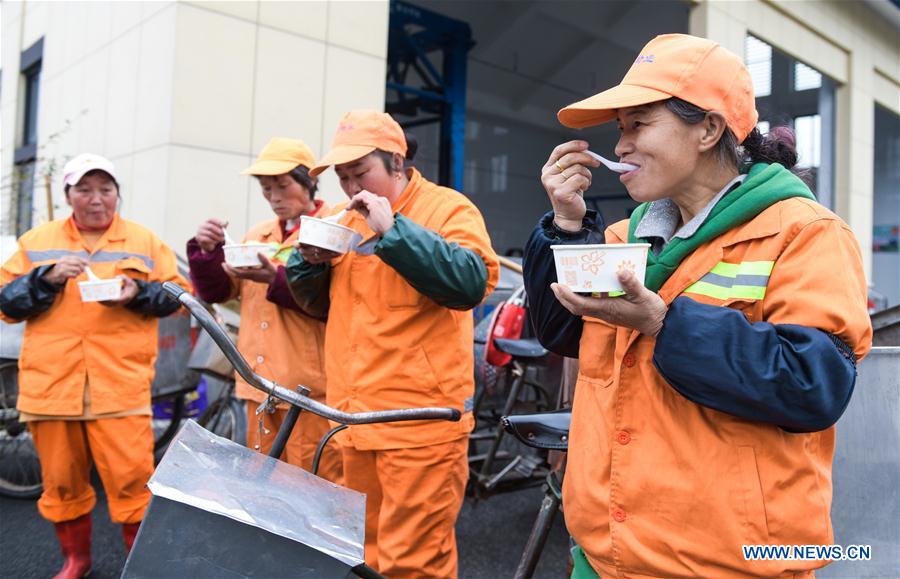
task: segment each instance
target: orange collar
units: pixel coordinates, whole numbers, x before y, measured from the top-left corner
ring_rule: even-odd
[[[120,218],[118,212],[116,212],[109,226],[101,235],[100,239],[105,239],[109,241],[124,240],[126,236],[124,220]],[[77,241],[82,239],[82,236],[72,214],[63,222],[63,228],[72,240]]]
[[[401,212],[404,207],[414,198],[426,181],[418,170],[414,168],[409,168],[407,174],[409,181],[404,190],[392,206],[393,213]]]

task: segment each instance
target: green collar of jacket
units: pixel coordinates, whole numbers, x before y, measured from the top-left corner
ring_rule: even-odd
[[[677,268],[694,250],[721,235],[751,220],[773,204],[794,197],[815,198],[802,180],[780,164],[756,163],[749,168],[747,179],[738,187],[723,197],[712,210],[706,220],[692,236],[686,239],[674,238],[658,255],[648,252],[645,286],[652,291],[658,291]],[[650,203],[643,203],[636,208],[630,217],[628,239],[629,243],[640,243],[646,240],[634,236],[635,229],[648,210]]]

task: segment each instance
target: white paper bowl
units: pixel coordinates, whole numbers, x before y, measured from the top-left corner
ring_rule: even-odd
[[[343,254],[348,252],[351,248],[356,232],[352,229],[339,224],[308,216],[301,216],[301,223],[297,243],[312,246]]]
[[[115,300],[121,298],[122,284],[122,280],[118,278],[92,281],[84,281],[78,282],[81,298],[83,302],[94,302],[111,300]]]
[[[270,245],[261,243],[245,243],[243,244],[225,245],[223,248],[225,255],[225,261],[229,266],[238,268],[255,267],[259,267],[262,265],[257,254],[262,253],[270,257],[274,256],[275,248]]]
[[[586,293],[619,291],[623,289],[617,278],[617,272],[621,269],[630,269],[642,284],[645,278],[647,252],[651,244],[643,243],[632,244],[559,245],[552,245],[558,281],[576,292]]]

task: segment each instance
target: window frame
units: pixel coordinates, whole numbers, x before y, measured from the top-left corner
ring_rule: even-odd
[[[18,134],[14,154],[14,173],[16,181],[15,204],[16,209],[15,222],[16,235],[20,235],[31,228],[33,223],[33,204],[35,181],[37,170],[38,127],[40,99],[40,89],[43,55],[44,36],[20,54],[19,74],[23,87],[17,107],[18,125],[21,129]],[[26,180],[21,177],[25,174],[30,175],[30,191],[25,191]]]

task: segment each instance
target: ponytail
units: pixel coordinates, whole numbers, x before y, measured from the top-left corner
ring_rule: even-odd
[[[764,136],[758,128],[754,128],[741,145],[744,150],[744,154],[750,163],[778,163],[788,169],[792,169],[797,165],[798,155],[796,148],[796,139],[795,132],[787,126],[780,126],[772,129]]]
[[[415,136],[408,132],[404,132],[404,136],[406,141],[407,147],[407,152],[405,156],[406,159],[412,161],[416,154],[418,147],[418,142]]]

